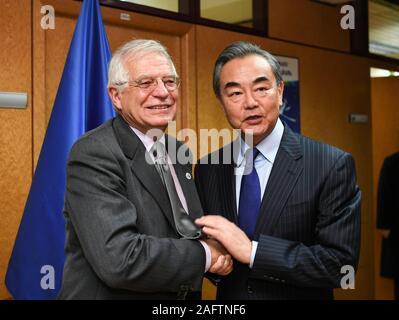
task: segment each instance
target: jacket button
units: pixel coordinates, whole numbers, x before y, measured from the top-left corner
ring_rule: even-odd
[[[251,286],[249,284],[247,287],[248,294],[249,292],[250,294],[253,293],[253,290]]]

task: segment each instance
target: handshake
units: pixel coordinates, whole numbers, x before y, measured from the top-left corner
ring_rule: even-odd
[[[250,264],[250,260],[252,247],[252,242],[244,232],[239,227],[222,216],[214,215],[207,215],[195,220],[195,223],[201,227],[205,237],[201,240],[208,245],[211,253],[211,264],[209,270],[209,272],[221,275],[228,275],[233,269],[233,258],[244,264]]]

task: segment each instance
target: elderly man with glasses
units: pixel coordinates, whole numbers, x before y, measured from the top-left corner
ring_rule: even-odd
[[[170,121],[174,120],[177,108],[179,80],[173,63],[164,46],[153,40],[133,40],[119,48],[110,62],[108,91],[118,116],[80,138],[72,148],[67,165],[67,183],[64,212],[66,223],[66,258],[60,299],[182,299],[199,298],[204,273],[208,271],[226,276],[232,269],[232,258],[217,241],[212,239],[201,240],[201,230],[193,221],[203,214],[201,206],[191,174],[191,164],[171,163],[172,156],[167,145],[175,144],[173,150],[178,153],[190,152],[186,147],[164,133]]]

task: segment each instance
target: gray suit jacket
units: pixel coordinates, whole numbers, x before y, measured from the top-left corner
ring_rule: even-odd
[[[198,240],[180,240],[174,225],[172,212],[166,191],[154,166],[145,161],[145,147],[123,119],[118,116],[80,138],[74,145],[70,153],[67,168],[67,184],[65,198],[64,214],[66,221],[66,257],[62,287],[58,299],[174,299],[184,297],[186,291],[200,291],[205,267],[205,252]],[[175,165],[175,170],[183,189],[191,215],[195,218],[203,214],[193,180],[186,173],[191,173],[191,164],[186,165]],[[178,144],[178,148],[186,148],[183,144]]]
[[[351,155],[331,146],[317,142],[294,133],[285,125],[283,137],[264,193],[253,240],[259,241],[253,268],[235,261],[233,272],[220,280],[217,295],[219,299],[329,299],[334,298],[332,288],[339,287],[342,278],[341,267],[349,264],[356,269],[360,251],[360,205],[361,193],[356,183],[355,166]],[[229,164],[202,164],[196,165],[196,182],[205,213],[219,213],[237,224],[237,217],[234,170],[234,161]],[[232,155],[231,144],[208,157],[208,163],[212,157],[222,159],[223,151]]]

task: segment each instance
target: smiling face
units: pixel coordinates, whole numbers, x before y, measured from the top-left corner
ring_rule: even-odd
[[[125,61],[125,67],[129,74],[130,81],[136,82],[145,82],[149,79],[157,79],[157,84],[148,88],[142,88],[130,85],[120,92],[114,87],[109,87],[109,93],[114,105],[123,118],[132,126],[144,133],[151,129],[157,128],[164,131],[170,121],[175,119],[178,97],[178,89],[169,92],[161,79],[176,77],[175,71],[170,60],[160,53],[146,53],[148,54],[136,55]]]
[[[277,121],[279,114],[279,108],[282,103],[284,84],[282,83],[278,84],[268,61],[260,55],[253,54],[231,60],[223,66],[220,75],[220,95],[219,99],[230,125],[235,129],[240,129],[243,134],[252,134],[255,146],[272,131]]]

